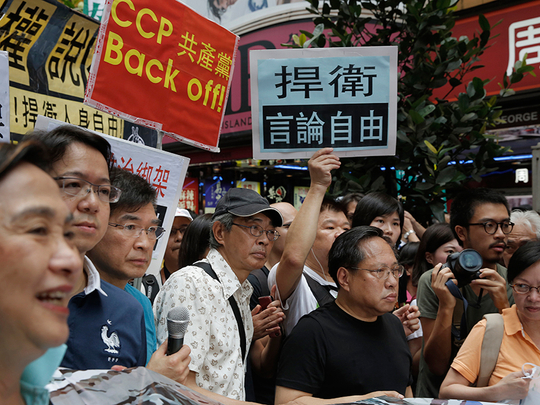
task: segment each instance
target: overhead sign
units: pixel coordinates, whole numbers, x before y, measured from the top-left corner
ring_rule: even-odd
[[[166,233],[158,240],[154,250],[151,263],[147,272],[157,274],[160,270],[169,235],[172,225],[177,205],[180,198],[185,177],[189,163],[189,159],[185,157],[113,137],[92,131],[106,139],[111,145],[114,165],[139,175],[147,180],[156,190],[157,200],[156,214],[162,222],[162,226],[166,229]],[[37,116],[36,129],[48,131],[67,123],[41,116]]]
[[[10,115],[9,113],[10,109],[9,96],[9,66],[8,53],[4,51],[0,51],[0,143],[10,143],[10,126],[9,119]]]
[[[360,48],[324,49],[270,50],[252,51],[250,55],[253,132],[253,155],[254,159],[306,158],[322,147],[333,147],[336,154],[341,157],[394,155],[396,143],[397,85],[397,47],[359,47]]]
[[[116,115],[130,121],[163,131],[171,137],[194,146],[218,152],[219,133],[227,99],[230,80],[232,75],[239,38],[219,25],[203,17],[176,0],[107,0],[85,97],[85,103],[100,110]]]

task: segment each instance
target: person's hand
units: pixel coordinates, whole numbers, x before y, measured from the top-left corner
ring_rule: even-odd
[[[364,395],[361,396],[361,400],[377,397],[384,396],[394,397],[396,398],[403,399],[404,397],[403,395],[395,391],[377,391]]]
[[[515,400],[524,399],[528,394],[529,387],[531,380],[530,378],[524,378],[523,372],[521,370],[519,371],[510,373],[493,386],[492,385],[493,389],[497,391],[497,396],[502,400]]]
[[[422,237],[426,229],[419,223],[416,220],[408,211],[404,211],[404,218],[409,220],[411,224],[412,228],[416,233],[417,237],[420,238]]]
[[[256,340],[268,335],[271,337],[276,337],[281,334],[280,323],[284,320],[285,316],[281,307],[281,304],[279,300],[275,300],[268,305],[268,306],[265,310],[261,311],[261,306],[257,305],[252,311],[252,316],[254,329],[253,336],[253,340]]]
[[[190,354],[191,350],[190,347],[184,344],[178,352],[168,356],[166,355],[167,349],[167,339],[154,353],[151,358],[146,367],[151,370],[163,375],[173,380],[182,384],[185,384],[189,372]]]
[[[496,307],[497,307],[501,313],[503,309],[510,307],[507,294],[506,285],[506,281],[496,270],[485,268],[480,270],[481,274],[479,279],[472,280],[471,285],[475,285],[480,287],[487,291],[492,299]]]
[[[420,312],[417,306],[411,306],[407,304],[400,308],[394,311],[393,314],[399,318],[403,326],[404,330],[406,336],[409,336],[420,328],[419,318],[420,316]]]
[[[439,307],[444,307],[452,309],[456,306],[456,299],[451,293],[446,284],[447,281],[455,278],[451,270],[447,267],[441,268],[444,266],[440,263],[433,268],[432,276],[431,285],[433,289],[439,300]],[[451,281],[455,283],[455,279]]]
[[[308,162],[308,166],[310,174],[311,182],[312,186],[317,185],[323,186],[326,189],[331,185],[332,177],[331,171],[339,168],[341,164],[339,158],[332,154],[333,148],[324,148],[314,153],[314,154]]]

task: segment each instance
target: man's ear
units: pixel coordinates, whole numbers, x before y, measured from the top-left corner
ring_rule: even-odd
[[[349,283],[349,279],[350,275],[349,270],[343,267],[340,267],[337,272],[337,279],[339,287],[345,289],[343,290],[348,291],[350,290]]]
[[[224,226],[221,222],[217,221],[213,223],[212,227],[212,231],[217,242],[221,245],[223,245],[224,239],[224,234],[227,232]]]
[[[455,231],[458,237],[461,241],[463,243],[467,240],[468,236],[468,229],[465,227],[458,225],[455,226]]]

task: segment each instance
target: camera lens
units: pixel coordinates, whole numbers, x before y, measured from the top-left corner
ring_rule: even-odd
[[[459,262],[462,268],[467,271],[472,272],[476,271],[480,269],[482,265],[482,259],[479,253],[473,250],[465,249],[467,250],[462,251],[459,257]]]

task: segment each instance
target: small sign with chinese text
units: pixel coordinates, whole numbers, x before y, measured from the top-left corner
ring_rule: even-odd
[[[395,155],[396,142],[397,86],[397,47],[360,47],[337,49],[261,50],[250,52],[252,110],[253,126],[253,157],[257,159],[294,158],[308,158],[315,151],[324,147],[333,147],[336,155],[346,157]]]
[[[201,16],[177,0],[107,0],[103,16],[84,102],[93,107],[145,126],[163,131],[172,138],[205,149],[218,152],[219,135],[232,75],[239,38],[221,26]]]

